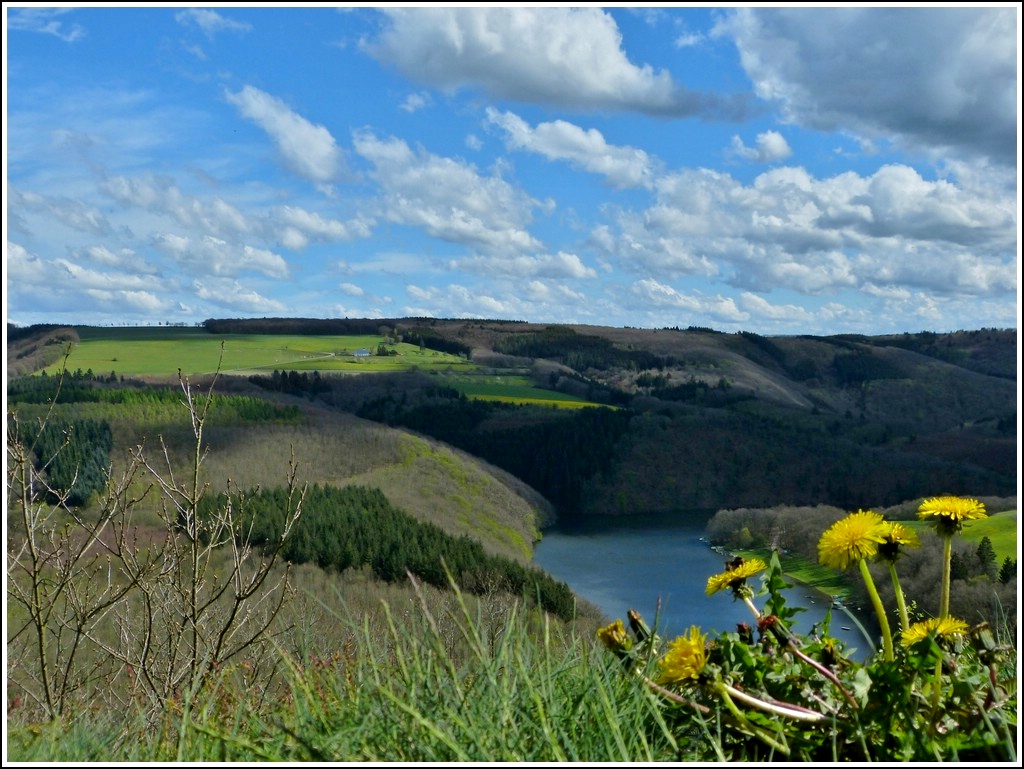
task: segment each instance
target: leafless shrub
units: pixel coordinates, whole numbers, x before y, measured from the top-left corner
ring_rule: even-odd
[[[24,441],[16,412],[8,414],[7,455],[8,518],[18,521],[9,531],[7,562],[9,610],[8,614],[9,702],[16,697],[47,718],[56,719],[79,707],[105,699],[109,705],[135,701],[153,713],[186,700],[215,672],[236,663],[254,683],[272,677],[276,666],[268,664],[276,621],[290,591],[290,569],[278,567],[280,553],[300,515],[303,493],[297,482],[294,461],[288,473],[289,515],[278,543],[256,550],[240,524],[245,497],[235,493],[213,516],[200,517],[200,504],[209,486],[202,481],[206,449],[203,433],[212,404],[214,380],[200,399],[187,379],[181,379],[182,402],[191,425],[192,445],[185,475],[162,437],[154,455],[142,443],[130,450],[118,477],[108,477],[107,492],[97,511],[86,518],[37,470],[31,441]],[[144,497],[158,497],[158,525],[139,526],[136,514]]]

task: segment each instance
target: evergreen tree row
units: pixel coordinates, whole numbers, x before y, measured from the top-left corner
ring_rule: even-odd
[[[421,522],[391,504],[379,489],[356,486],[336,487],[318,484],[307,489],[300,518],[281,555],[291,563],[314,563],[320,567],[339,571],[368,565],[379,579],[392,582],[406,579],[407,571],[422,581],[443,588],[449,587],[445,566],[461,589],[478,595],[496,589],[524,597],[564,620],[572,617],[575,605],[570,588],[538,569],[526,567],[510,559],[486,553],[480,543],[466,535],[455,537],[433,524]],[[259,491],[245,497],[238,509],[239,531],[247,531],[254,546],[272,544],[280,537],[290,505],[286,488]],[[199,510],[200,520],[209,521],[230,502],[224,494],[204,497]]]
[[[321,393],[328,392],[331,388],[330,384],[321,376],[319,371],[308,372],[288,371],[281,371],[275,369],[271,376],[261,375],[253,375],[248,378],[250,382],[266,390],[270,390],[288,394],[306,396],[311,398]]]
[[[95,494],[101,494],[105,488],[113,441],[110,425],[104,420],[77,420],[70,422],[52,420],[47,422],[41,431],[31,425],[19,423],[20,439],[33,453],[35,470],[43,475],[56,496],[63,496],[69,505],[76,506],[84,504]]]
[[[180,406],[183,399],[181,388],[174,386],[159,387],[136,383],[125,384],[119,381],[113,372],[107,377],[96,377],[91,370],[84,372],[80,370],[66,374],[62,382],[55,376],[30,376],[17,378],[8,383],[8,403],[47,404],[55,399],[64,404],[87,402],[127,405],[159,405]],[[293,421],[301,417],[301,410],[295,405],[279,405],[258,397],[239,395],[215,395],[217,408],[212,412],[214,421],[222,424],[237,420],[245,422],[278,421]],[[207,396],[198,392],[194,397],[196,403],[202,406]]]

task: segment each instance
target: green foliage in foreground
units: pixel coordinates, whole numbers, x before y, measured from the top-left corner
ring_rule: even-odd
[[[652,683],[659,670],[656,644],[635,644],[622,659],[539,614],[514,605],[500,616],[470,611],[457,590],[455,603],[441,613],[426,608],[403,619],[390,613],[383,632],[349,618],[332,655],[305,657],[279,650],[279,689],[258,692],[241,683],[247,673],[242,666],[224,667],[202,690],[186,693],[152,723],[130,707],[122,714],[88,711],[46,724],[23,724],[9,702],[8,760],[16,761],[222,761],[589,762],[720,761],[1015,761],[1016,692],[1012,674],[1016,656],[1004,648],[944,648],[931,640],[887,663],[879,657],[862,666],[852,666],[829,638],[807,639],[799,651],[835,671],[852,700],[766,629],[760,640],[730,632],[710,641],[707,656],[733,691],[770,692],[780,700],[805,697],[832,714],[816,721],[794,719],[799,710],[762,710],[736,698],[731,707],[711,707]],[[941,715],[933,728],[917,728],[934,705],[915,688],[943,663]],[[787,616],[781,572],[773,570],[765,582],[778,616]],[[643,638],[642,618],[635,625]]]
[[[716,751],[729,761],[772,760],[884,762],[905,761],[1014,761],[1017,753],[1017,719],[1016,650],[985,623],[968,630],[967,624],[948,616],[909,624],[902,620],[898,649],[894,649],[885,626],[884,649],[862,664],[847,658],[843,644],[830,636],[827,622],[818,632],[801,637],[788,629],[797,610],[787,606],[783,592],[788,586],[776,554],[768,568],[763,561],[739,559],[708,581],[708,593],[729,589],[736,601],[746,603],[756,618],[755,626],[739,622],[736,631],[709,638],[696,626],[667,645],[651,633],[641,617],[631,610],[629,620],[636,640],[627,635],[621,619],[598,632],[598,636],[636,678],[684,712],[683,724],[693,717],[713,716],[728,727],[719,733]],[[752,601],[756,591],[745,582],[766,568],[759,593],[768,595],[765,612],[760,612]]]
[[[209,687],[184,698],[152,724],[128,710],[122,721],[116,715],[84,712],[76,718],[45,725],[16,725],[8,731],[9,759],[16,761],[438,761],[591,761],[680,760],[691,752],[671,732],[661,713],[663,703],[619,675],[619,664],[595,648],[592,641],[566,636],[540,615],[513,607],[498,620],[469,612],[461,599],[446,616],[423,613],[404,619],[393,617],[382,635],[352,621],[332,656],[303,658],[281,652],[282,689],[269,696],[239,685],[243,671],[225,669]]]

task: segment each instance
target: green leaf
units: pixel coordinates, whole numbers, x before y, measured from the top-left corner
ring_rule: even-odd
[[[872,685],[872,680],[869,674],[865,668],[859,668],[854,675],[852,683],[852,692],[855,698],[862,707],[868,703],[868,695]]]

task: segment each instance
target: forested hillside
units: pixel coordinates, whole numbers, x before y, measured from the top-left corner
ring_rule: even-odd
[[[1016,331],[1000,330],[870,337],[855,336],[766,338],[752,333],[724,334],[705,328],[645,330],[500,322],[412,320],[381,322],[400,336],[428,333],[472,348],[472,360],[494,372],[529,370],[537,384],[611,406],[604,415],[563,413],[536,407],[487,404],[463,398],[431,377],[413,373],[374,379],[335,379],[318,396],[330,404],[388,424],[410,428],[478,454],[526,481],[558,505],[562,515],[621,514],[784,504],[829,504],[844,508],[893,504],[930,493],[1013,494],[1017,478]]]
[[[207,320],[202,327],[211,334],[379,334],[391,344],[404,341],[459,356],[487,376],[525,376],[537,387],[608,407],[573,411],[472,399],[453,386],[441,370],[347,376],[326,371],[270,371],[247,378],[262,392],[294,396],[304,401],[429,436],[484,459],[518,478],[555,505],[561,515],[620,515],[787,504],[829,504],[843,509],[894,504],[931,493],[1005,495],[1014,493],[1017,481],[1017,331],[992,329],[868,337],[859,335],[767,337],[747,332],[727,334],[705,327],[646,329],[541,324],[512,321],[426,319],[269,319]],[[23,367],[51,359],[59,341],[74,338],[74,329],[45,328],[14,332],[7,358]]]

